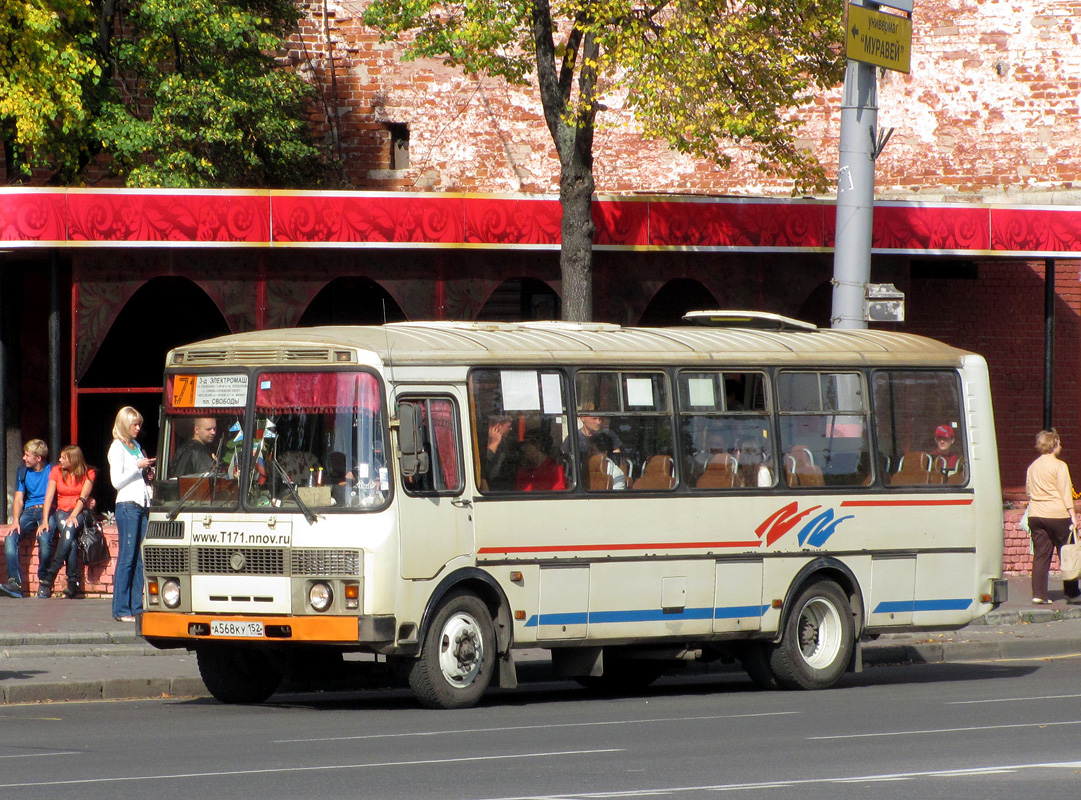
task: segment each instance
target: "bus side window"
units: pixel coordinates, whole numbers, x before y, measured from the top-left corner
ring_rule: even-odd
[[[910,487],[916,485],[955,486],[967,483],[967,461],[959,376],[953,370],[879,370],[872,375],[872,385],[880,463],[888,465],[883,481],[889,486]]]
[[[667,375],[659,372],[581,371],[574,376],[577,410],[577,430],[564,441],[563,449],[568,458],[576,458],[587,491],[622,491],[635,488],[661,490],[673,489],[676,484],[674,464],[674,446]],[[646,474],[649,464],[649,476],[644,483],[637,484]]]
[[[564,377],[558,370],[502,369],[474,369],[469,375],[474,476],[477,488],[483,494],[521,492],[568,491],[576,485],[573,461],[565,457],[559,446],[568,436]]]
[[[766,488],[775,484],[777,472],[767,379],[764,372],[708,372],[687,370],[680,372],[678,377],[683,476],[690,489],[708,491],[742,488]]]
[[[452,399],[443,397],[419,398],[401,398],[419,407],[421,421],[420,432],[422,451],[428,455],[428,469],[415,475],[402,478],[407,493],[422,495],[455,495],[461,492],[463,484],[459,444],[460,440],[456,405]]]
[[[856,372],[779,371],[777,378],[780,444],[784,459],[785,482],[791,487],[839,486],[866,486],[873,480],[868,419],[869,410],[862,375]]]

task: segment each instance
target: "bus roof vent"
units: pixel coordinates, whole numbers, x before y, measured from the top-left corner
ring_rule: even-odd
[[[225,350],[217,349],[197,349],[193,350],[188,350],[180,354],[180,362],[187,364],[212,364],[225,363],[228,357]]]
[[[815,331],[819,328],[811,323],[768,312],[729,310],[705,310],[685,313],[682,319],[693,324],[708,327],[723,327],[781,331]]]
[[[322,363],[326,363],[331,361],[331,354],[329,349],[325,348],[290,348],[283,351],[283,360],[287,362]]]

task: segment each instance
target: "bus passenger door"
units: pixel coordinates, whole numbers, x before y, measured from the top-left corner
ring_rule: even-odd
[[[432,579],[450,560],[471,554],[474,547],[472,501],[466,481],[462,456],[461,420],[459,411],[461,400],[457,392],[448,387],[445,391],[399,389],[396,399],[396,411],[402,410],[402,403],[407,403],[419,410],[418,436],[426,467],[409,477],[403,476],[400,463],[397,472],[399,478],[397,508],[400,539],[400,574],[403,579]]]

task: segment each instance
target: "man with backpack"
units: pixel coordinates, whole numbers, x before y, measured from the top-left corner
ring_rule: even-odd
[[[7,571],[7,579],[0,587],[0,595],[16,598],[24,597],[19,555],[20,545],[22,541],[36,532],[43,521],[43,508],[51,467],[47,460],[48,448],[45,442],[39,439],[33,439],[24,444],[23,463],[17,472],[13,504],[12,523],[7,527],[7,534],[4,539]],[[52,549],[51,538],[48,531],[38,536],[39,558],[39,578],[51,563]]]

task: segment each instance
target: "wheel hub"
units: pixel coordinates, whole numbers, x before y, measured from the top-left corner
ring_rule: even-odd
[[[479,624],[469,614],[460,614],[449,619],[444,628],[440,644],[439,667],[448,683],[461,687],[470,685],[478,675],[484,656],[484,647]]]

